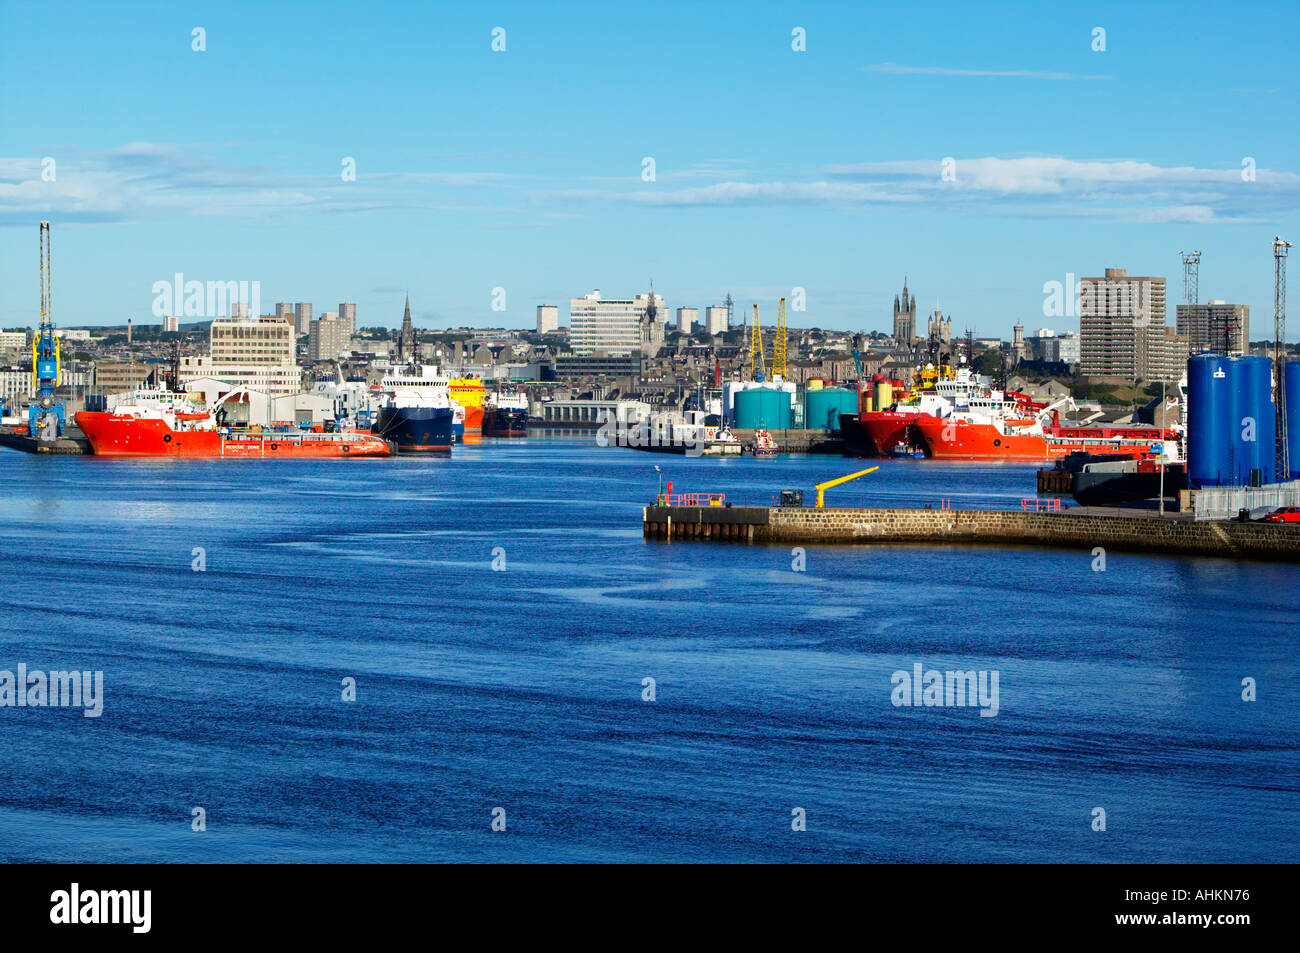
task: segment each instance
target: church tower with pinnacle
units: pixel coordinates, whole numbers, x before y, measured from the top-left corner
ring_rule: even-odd
[[[916,301],[914,295],[909,296],[906,276],[901,297],[896,294],[893,311],[893,335],[897,346],[910,348],[915,337],[916,321]]]

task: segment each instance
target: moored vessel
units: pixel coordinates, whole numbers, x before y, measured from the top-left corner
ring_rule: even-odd
[[[1149,459],[1165,453],[1165,442],[1177,441],[1177,431],[1145,426],[1109,427],[1044,427],[1039,419],[1012,418],[996,413],[952,413],[944,418],[922,413],[913,424],[929,455],[936,458],[1038,462],[1055,460],[1076,453],[1121,455],[1136,459]]]
[[[465,410],[464,430],[466,434],[477,435],[483,432],[484,403],[487,393],[482,379],[475,377],[453,377],[448,380],[450,399],[459,404]]]
[[[454,406],[449,396],[449,380],[436,366],[411,363],[384,377],[381,384],[385,395],[377,411],[374,432],[392,443],[399,454],[414,453],[445,453],[451,450],[453,443]]]
[[[483,407],[482,426],[483,436],[502,437],[523,437],[527,435],[528,410],[529,404],[527,396],[523,394],[512,394],[492,393],[486,399]]]
[[[766,429],[759,429],[754,432],[753,455],[759,458],[769,458],[777,456],[779,452],[778,445]]]
[[[217,414],[223,402],[243,391],[234,390],[208,409],[190,402],[184,395],[163,391],[139,393],[118,404],[112,411],[78,412],[75,419],[97,457],[222,457],[291,458],[314,457],[387,457],[392,453],[387,443],[366,431],[315,432],[285,428],[237,430],[217,426]]]

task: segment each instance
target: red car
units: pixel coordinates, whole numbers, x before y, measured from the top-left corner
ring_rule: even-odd
[[[1282,507],[1267,515],[1263,518],[1267,522],[1282,523],[1282,522],[1293,523],[1300,523],[1300,507],[1292,506],[1288,507]]]

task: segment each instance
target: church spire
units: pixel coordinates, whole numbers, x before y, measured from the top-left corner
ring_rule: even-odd
[[[417,356],[416,340],[411,317],[408,292],[406,299],[403,319],[398,338],[398,345],[397,349],[399,359],[414,360]]]

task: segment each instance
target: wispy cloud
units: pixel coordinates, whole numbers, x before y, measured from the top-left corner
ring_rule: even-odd
[[[942,161],[933,159],[836,165],[822,170],[817,181],[724,182],[691,188],[565,189],[538,192],[537,199],[570,203],[605,203],[663,207],[792,205],[913,207],[1029,218],[1096,219],[1136,222],[1259,222],[1273,220],[1279,210],[1300,207],[1300,177],[1294,173],[1259,169],[1253,182],[1242,181],[1240,169],[1204,169],[1186,166],[1165,167],[1137,160],[1074,160],[1062,157],[955,158],[946,178]]]
[[[354,183],[325,172],[295,173],[263,164],[234,162],[164,144],[133,143],[112,150],[61,155],[53,182],[43,179],[40,158],[0,158],[0,225],[29,224],[34,218],[56,216],[63,221],[91,224],[154,220],[175,216],[298,218],[320,213],[481,212],[480,228],[532,228],[588,213],[598,206],[683,207],[894,207],[1011,217],[1144,222],[1232,223],[1276,221],[1277,215],[1300,208],[1300,174],[1257,168],[1252,181],[1243,181],[1240,167],[1163,166],[1137,159],[1076,159],[1048,156],[954,158],[950,166],[936,158],[842,164],[770,179],[743,160],[712,159],[660,173],[657,182],[645,183],[638,176],[550,178],[484,170],[361,171]]]
[[[1055,81],[1091,81],[1113,79],[1108,75],[1093,75],[1027,70],[1004,70],[970,69],[934,66],[913,66],[890,63],[881,63],[861,67],[865,71],[896,75],[916,75],[970,77],[991,77],[1031,79]]]
[[[354,182],[344,182],[338,173],[284,171],[282,167],[218,159],[209,154],[164,143],[135,142],[96,152],[71,149],[59,150],[51,179],[44,175],[40,157],[0,157],[0,225],[29,223],[33,217],[55,215],[66,222],[91,224],[154,220],[178,215],[212,217],[293,215],[320,211],[360,213],[402,209],[440,210],[473,208],[491,212],[490,191],[520,177],[500,172],[437,170],[405,171],[360,170]]]

